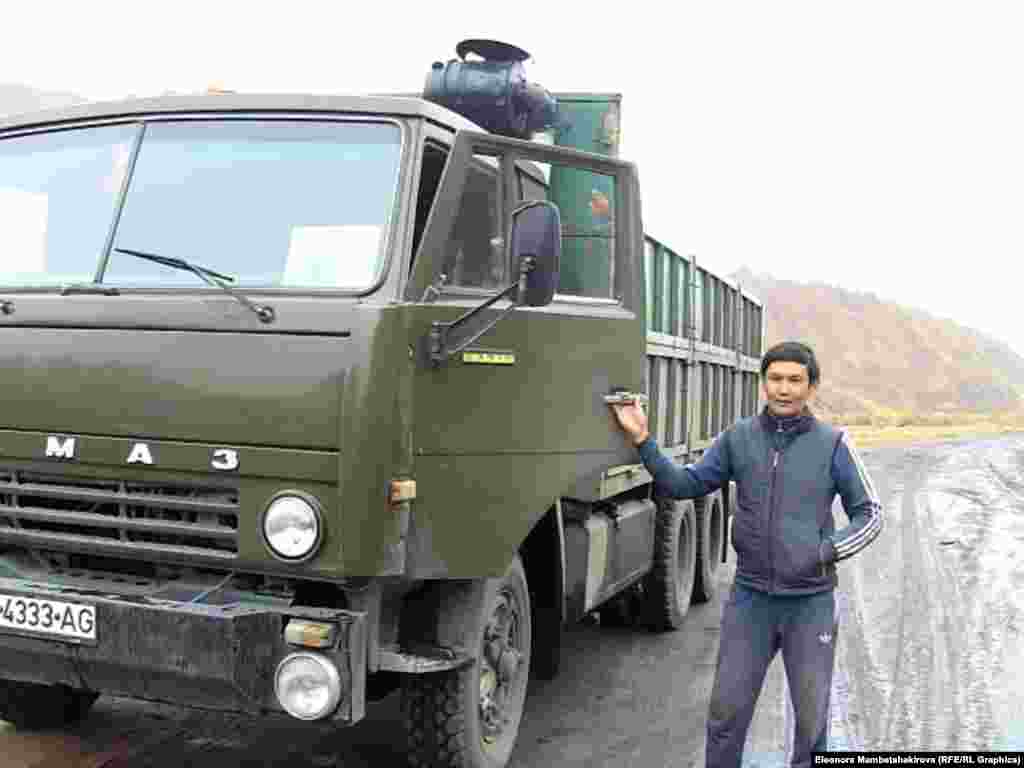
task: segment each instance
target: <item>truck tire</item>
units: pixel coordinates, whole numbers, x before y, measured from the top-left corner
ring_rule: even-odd
[[[404,676],[402,691],[402,713],[408,740],[409,765],[413,768],[501,768],[508,763],[518,733],[526,697],[531,646],[531,619],[529,593],[522,563],[517,555],[502,578],[488,580],[484,608],[475,634],[480,656],[473,664],[445,672]]]
[[[643,580],[644,608],[644,623],[656,631],[676,630],[681,627],[688,611],[694,586],[697,556],[697,530],[694,504],[689,500],[667,500],[659,502],[655,521],[654,552],[652,569]]]
[[[63,685],[46,685],[6,680],[0,680],[0,719],[14,724],[18,729],[37,730],[60,727],[77,722],[85,717],[98,697],[98,693],[70,688]]]
[[[695,500],[698,539],[696,576],[692,600],[697,603],[709,602],[713,597],[716,589],[716,578],[721,559],[725,509],[722,496],[718,490]]]

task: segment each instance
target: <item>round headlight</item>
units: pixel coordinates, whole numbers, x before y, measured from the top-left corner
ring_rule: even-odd
[[[278,496],[270,503],[263,517],[263,532],[266,542],[274,554],[284,559],[295,560],[310,557],[319,546],[321,535],[320,515],[312,499],[296,495],[287,494]]]
[[[329,660],[322,656],[306,652],[290,654],[279,664],[275,678],[275,690],[280,705],[292,716],[302,720],[316,720],[332,715],[341,700],[341,679],[337,667]]]

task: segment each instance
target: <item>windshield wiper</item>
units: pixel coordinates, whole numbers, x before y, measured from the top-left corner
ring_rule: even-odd
[[[227,285],[226,282],[233,282],[234,278],[175,257],[170,257],[122,248],[114,248],[115,251],[152,261],[166,266],[191,272],[208,284],[219,288],[256,314],[263,323],[272,323],[276,316],[274,309],[268,305],[257,305],[247,298]]]
[[[96,283],[73,283],[63,285],[60,290],[60,295],[85,294],[90,294],[116,296],[120,294],[119,288],[108,286]]]

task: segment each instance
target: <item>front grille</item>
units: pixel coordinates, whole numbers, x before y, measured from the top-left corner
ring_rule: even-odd
[[[221,558],[237,555],[239,497],[237,488],[212,487],[178,484],[93,479],[0,469],[0,538],[38,546],[96,544],[107,550],[128,555],[163,552],[185,555],[210,555]]]

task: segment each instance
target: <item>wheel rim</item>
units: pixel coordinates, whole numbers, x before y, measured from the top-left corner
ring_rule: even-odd
[[[485,750],[495,749],[500,745],[510,726],[514,725],[521,707],[523,670],[525,665],[522,607],[513,590],[507,587],[500,590],[496,598],[492,612],[484,632],[480,668],[480,681],[479,713],[481,728],[481,743]]]

